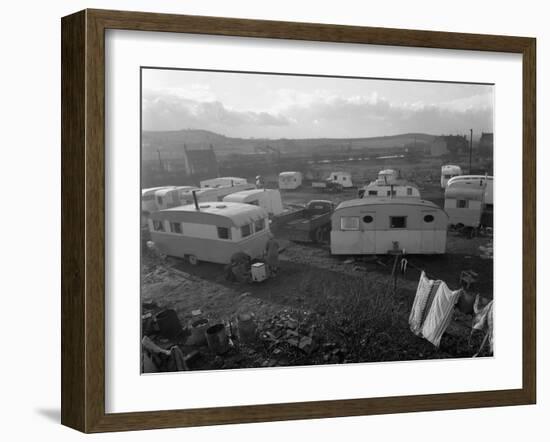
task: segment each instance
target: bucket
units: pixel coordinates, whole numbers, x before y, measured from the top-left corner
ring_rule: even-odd
[[[223,354],[229,350],[229,343],[224,324],[216,324],[206,329],[206,337],[210,350],[217,354]]]
[[[199,346],[203,346],[207,344],[206,336],[205,332],[208,327],[209,323],[208,319],[204,318],[194,320],[191,324],[190,328],[191,330],[191,334],[186,342],[186,345]]]
[[[252,315],[248,314],[240,314],[238,318],[237,324],[239,341],[243,343],[249,343],[253,342],[256,338],[256,325]]]
[[[159,328],[159,331],[162,336],[167,338],[172,339],[179,335],[182,331],[182,328],[176,312],[172,309],[168,309],[160,312],[156,316],[156,321]]]

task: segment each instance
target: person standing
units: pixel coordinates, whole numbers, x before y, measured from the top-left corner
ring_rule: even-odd
[[[266,245],[266,262],[268,270],[269,277],[275,276],[278,271],[279,267],[279,244],[272,234],[271,234],[269,239]]]

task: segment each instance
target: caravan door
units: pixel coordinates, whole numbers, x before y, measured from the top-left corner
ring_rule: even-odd
[[[376,253],[376,212],[365,212],[361,214],[360,225],[362,230],[361,235],[361,247],[362,253],[369,254]]]
[[[437,211],[422,211],[420,223],[421,223],[421,240],[420,253],[436,253],[436,234],[435,229],[436,223],[436,219]]]

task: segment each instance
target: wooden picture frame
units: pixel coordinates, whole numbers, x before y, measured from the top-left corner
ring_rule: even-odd
[[[63,424],[84,432],[97,432],[333,417],[528,404],[536,403],[536,321],[535,298],[536,270],[536,41],[532,38],[332,25],[98,10],[85,10],[62,18],[62,405],[61,418]],[[515,53],[522,55],[523,73],[523,227],[523,385],[520,389],[357,399],[198,409],[106,414],[105,409],[105,94],[105,33],[107,29],[151,31],[314,41]]]

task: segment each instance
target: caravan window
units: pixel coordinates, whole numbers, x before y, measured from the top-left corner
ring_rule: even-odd
[[[456,207],[459,208],[468,208],[468,200],[457,200],[456,203]]]
[[[410,196],[412,195],[413,191],[413,189],[409,187],[407,189],[407,195]]]
[[[388,190],[387,192],[387,196],[396,196],[396,190]]]
[[[164,231],[164,226],[163,221],[155,220],[153,220],[153,226],[155,231],[165,232]]]
[[[402,228],[406,228],[406,217],[404,216],[390,216],[390,228],[395,229]]]
[[[265,227],[265,220],[266,219],[262,218],[255,221],[255,232],[258,232],[264,229]]]
[[[249,204],[259,206],[259,200],[252,200],[254,201],[250,201]]]
[[[359,217],[347,216],[349,217],[341,217],[341,230],[359,230]]]
[[[368,195],[375,196],[379,195],[378,194],[378,191],[376,190],[369,190],[368,193]]]
[[[171,222],[170,225],[170,229],[172,233],[182,234],[182,230],[181,223],[175,222]]]
[[[163,202],[163,198],[160,196],[158,196],[157,199],[158,204],[162,206]]]
[[[229,228],[223,227],[217,227],[217,230],[218,238],[223,239],[231,239],[230,230]]]
[[[251,225],[252,224],[248,224],[241,227],[241,236],[244,238],[250,236],[252,232]]]

